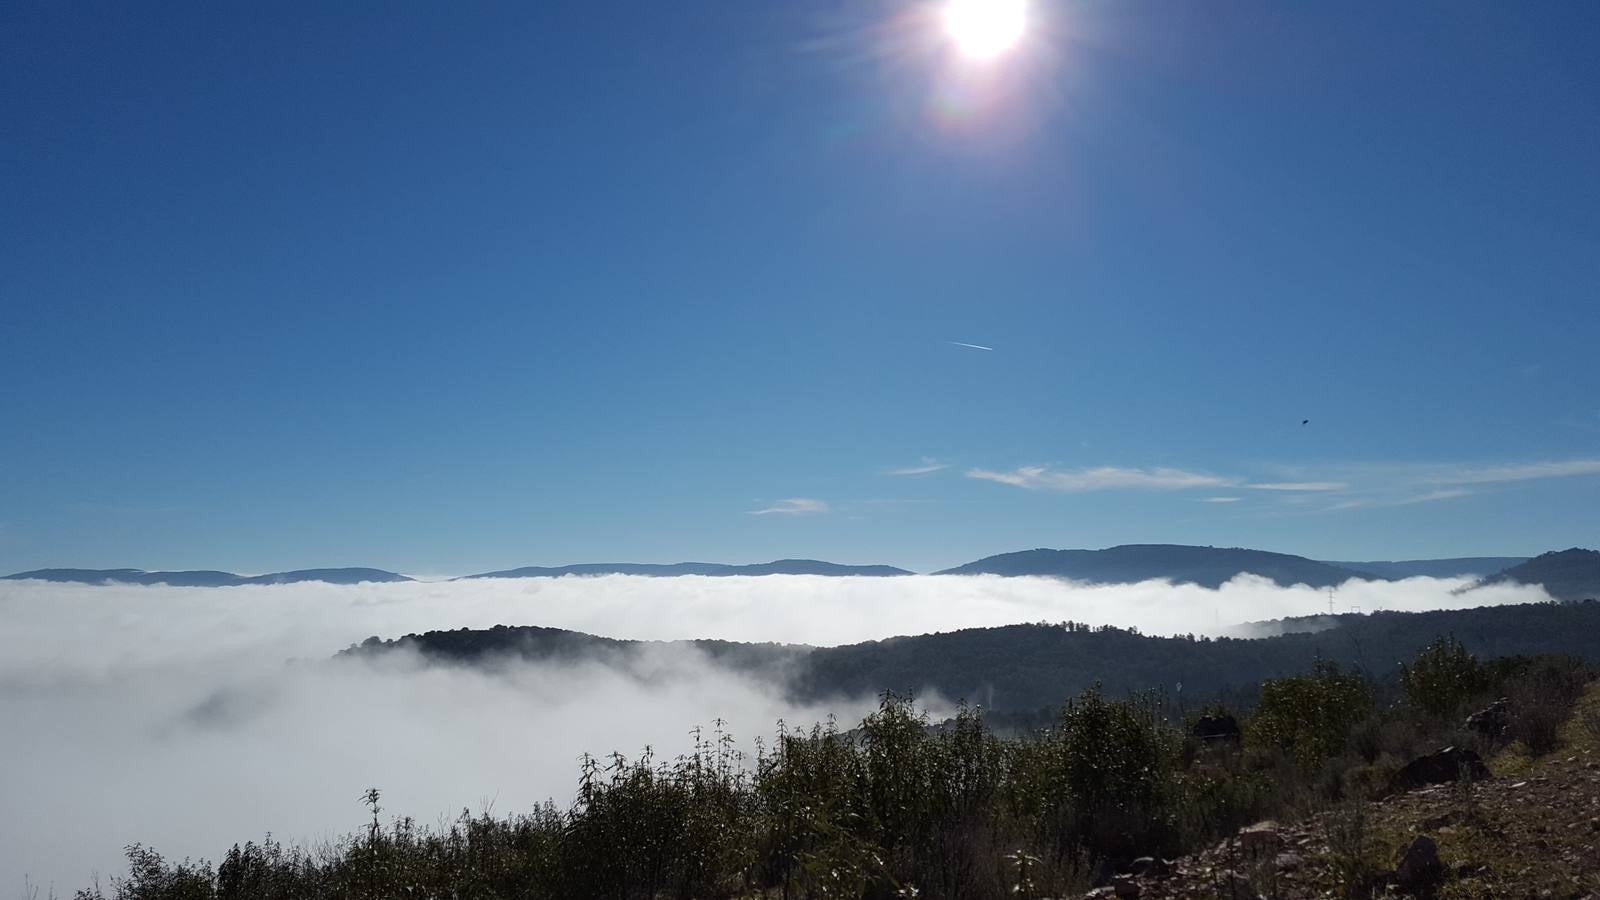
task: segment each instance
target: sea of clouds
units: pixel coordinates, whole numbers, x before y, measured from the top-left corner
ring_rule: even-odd
[[[648,744],[667,757],[690,747],[689,729],[720,717],[742,742],[773,732],[775,722],[812,723],[832,713],[849,726],[872,706],[873,697],[837,700],[826,707],[796,705],[775,684],[726,672],[684,648],[661,648],[624,665],[538,663],[493,671],[426,665],[405,656],[330,659],[334,653],[369,636],[502,624],[555,626],[618,638],[669,640],[707,638],[829,645],[959,628],[1063,620],[1137,627],[1149,634],[1215,633],[1241,622],[1327,613],[1329,592],[1242,576],[1216,590],[1158,582],[1100,587],[1040,578],[921,576],[895,578],[603,576],[338,586],[320,583],[217,588],[0,582],[0,799],[0,895],[30,882],[60,895],[122,871],[121,847],[139,840],[170,857],[219,857],[231,844],[271,833],[288,842],[313,842],[354,831],[367,814],[357,799],[369,785],[383,789],[385,812],[432,822],[466,808],[512,812],[550,798],[564,805],[574,793],[580,754],[636,753]],[[1403,582],[1350,582],[1333,592],[1335,610],[1419,610],[1548,600],[1540,589],[1500,585],[1458,594],[1464,580],[1411,579]]]

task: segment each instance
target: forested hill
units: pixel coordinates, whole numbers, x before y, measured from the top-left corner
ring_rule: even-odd
[[[801,696],[810,697],[888,689],[934,689],[949,699],[968,698],[999,712],[1035,709],[1056,703],[1097,681],[1113,693],[1156,688],[1197,698],[1250,693],[1263,679],[1303,671],[1319,656],[1378,675],[1387,674],[1437,636],[1453,634],[1480,657],[1553,653],[1600,659],[1600,603],[1568,605],[1536,604],[1418,613],[1385,612],[1338,616],[1338,626],[1322,631],[1252,639],[1236,638],[1201,639],[1151,637],[1127,630],[1076,625],[1020,625],[900,638],[813,651],[794,690]]]
[[[750,643],[716,640],[666,641],[643,641],[603,637],[559,628],[497,625],[488,629],[461,629],[410,634],[390,641],[374,636],[341,652],[340,656],[372,656],[392,651],[414,652],[430,661],[495,667],[520,660],[550,661],[563,663],[594,662],[606,663],[631,662],[647,652],[689,648],[705,655],[712,663],[733,670],[777,677],[785,677],[791,664],[801,661],[815,648],[804,645],[773,643]]]
[[[491,665],[511,657],[536,660],[625,659],[651,648],[695,647],[721,666],[780,680],[796,700],[819,700],[896,690],[971,700],[997,712],[1026,712],[1057,703],[1098,682],[1113,693],[1156,688],[1202,702],[1226,693],[1245,700],[1263,679],[1306,670],[1318,656],[1384,676],[1437,636],[1453,634],[1481,658],[1548,653],[1575,655],[1600,662],[1600,603],[1536,604],[1418,613],[1385,612],[1337,616],[1337,625],[1324,631],[1255,638],[1152,637],[1130,630],[1074,624],[1029,624],[903,637],[828,648],[708,641],[672,643],[621,641],[547,628],[499,626],[491,630],[431,632],[388,642],[372,639],[346,653],[374,654],[405,646],[433,659]]]
[[[1542,585],[1548,594],[1559,600],[1576,601],[1587,599],[1600,599],[1600,551],[1576,548],[1546,553],[1515,566],[1485,580],[1486,584],[1505,582]]]
[[[1370,561],[1323,561],[1330,565],[1367,574],[1384,579],[1402,579],[1414,577],[1449,578],[1468,577],[1480,578],[1492,576],[1506,569],[1528,561],[1529,557],[1466,557],[1461,558]]]
[[[1053,576],[1094,583],[1131,583],[1162,578],[1178,583],[1192,583],[1215,588],[1244,572],[1267,578],[1280,585],[1306,584],[1315,587],[1335,586],[1349,580],[1382,578],[1369,573],[1359,572],[1298,556],[1251,549],[1159,544],[1133,544],[1098,550],[1067,550],[1037,549],[990,556],[937,574],[993,574],[1005,576]]]

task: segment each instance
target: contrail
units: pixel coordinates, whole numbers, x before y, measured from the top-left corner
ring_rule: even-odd
[[[957,341],[946,341],[952,345],[981,351],[992,352],[994,348],[975,344]]]

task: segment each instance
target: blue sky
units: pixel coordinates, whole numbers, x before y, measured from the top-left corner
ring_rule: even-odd
[[[598,560],[743,562],[795,555],[931,569],[1010,549],[1154,541],[1253,546],[1335,559],[1526,553],[1600,541],[1600,9],[1592,4],[1075,4],[1035,0],[1024,44],[988,64],[956,60],[925,3],[623,3],[539,4],[12,4],[0,22],[0,570],[52,565],[267,569],[356,563],[430,574]]]

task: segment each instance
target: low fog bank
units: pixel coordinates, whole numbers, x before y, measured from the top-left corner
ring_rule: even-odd
[[[650,651],[628,664],[521,664],[488,671],[422,664],[407,654],[265,666],[229,664],[219,656],[192,662],[173,659],[145,666],[118,665],[96,676],[79,669],[67,678],[7,677],[0,685],[0,719],[8,723],[8,738],[0,748],[0,791],[9,814],[0,821],[0,891],[20,888],[24,874],[64,895],[86,884],[91,873],[121,874],[123,845],[139,840],[171,857],[204,856],[216,861],[232,842],[259,838],[268,831],[286,841],[317,842],[359,829],[366,815],[357,798],[366,786],[382,788],[384,815],[410,815],[427,824],[467,808],[514,812],[551,798],[564,806],[575,793],[583,751],[602,757],[617,749],[633,757],[648,744],[667,759],[692,747],[689,729],[720,717],[746,750],[758,734],[771,740],[776,719],[810,724],[835,711],[848,723],[865,714],[869,700],[809,708],[793,705],[774,686],[716,669],[689,648]]]
[[[827,646],[908,634],[1039,621],[1074,621],[1138,628],[1149,634],[1220,633],[1233,624],[1328,613],[1330,591],[1302,586],[1282,588],[1261,577],[1242,575],[1216,589],[1154,581],[1128,585],[1090,585],[1043,577],[915,576],[892,578],[797,576],[661,578],[609,575],[345,585],[319,583],[211,588],[0,582],[0,648],[13,655],[0,661],[0,675],[19,670],[152,665],[178,657],[271,660],[299,657],[321,659],[372,634],[387,638],[435,629],[486,628],[497,624],[549,626],[626,639],[772,641]],[[1506,583],[1470,590],[1471,579],[1412,578],[1398,582],[1352,580],[1330,592],[1334,611],[1418,611],[1550,600],[1541,589]]]
[[[0,819],[0,891],[19,889],[25,875],[68,896],[94,873],[120,873],[122,846],[139,840],[170,856],[220,856],[230,843],[273,833],[284,841],[314,841],[359,829],[365,814],[357,798],[368,785],[383,789],[385,811],[429,822],[467,807],[514,811],[549,798],[564,805],[574,793],[581,753],[637,752],[648,744],[667,757],[690,747],[689,729],[722,716],[741,743],[772,734],[776,719],[807,725],[835,712],[847,727],[866,712],[872,697],[804,708],[786,700],[779,686],[731,674],[686,648],[657,648],[622,663],[522,664],[493,672],[423,665],[403,654],[332,660],[333,653],[368,636],[501,624],[539,624],[622,638],[667,640],[705,638],[826,645],[968,627],[1064,620],[1134,626],[1153,634],[1213,632],[1232,623],[1327,612],[1328,592],[1243,576],[1217,590],[1157,583],[1095,587],[1046,579],[985,576],[652,578],[596,577],[337,586],[318,583],[217,588],[0,582],[0,718],[8,728],[0,747],[0,793],[10,814]],[[1351,582],[1334,591],[1335,610],[1422,610],[1548,599],[1539,589],[1503,586],[1457,594],[1463,580],[1412,579],[1404,582]]]

